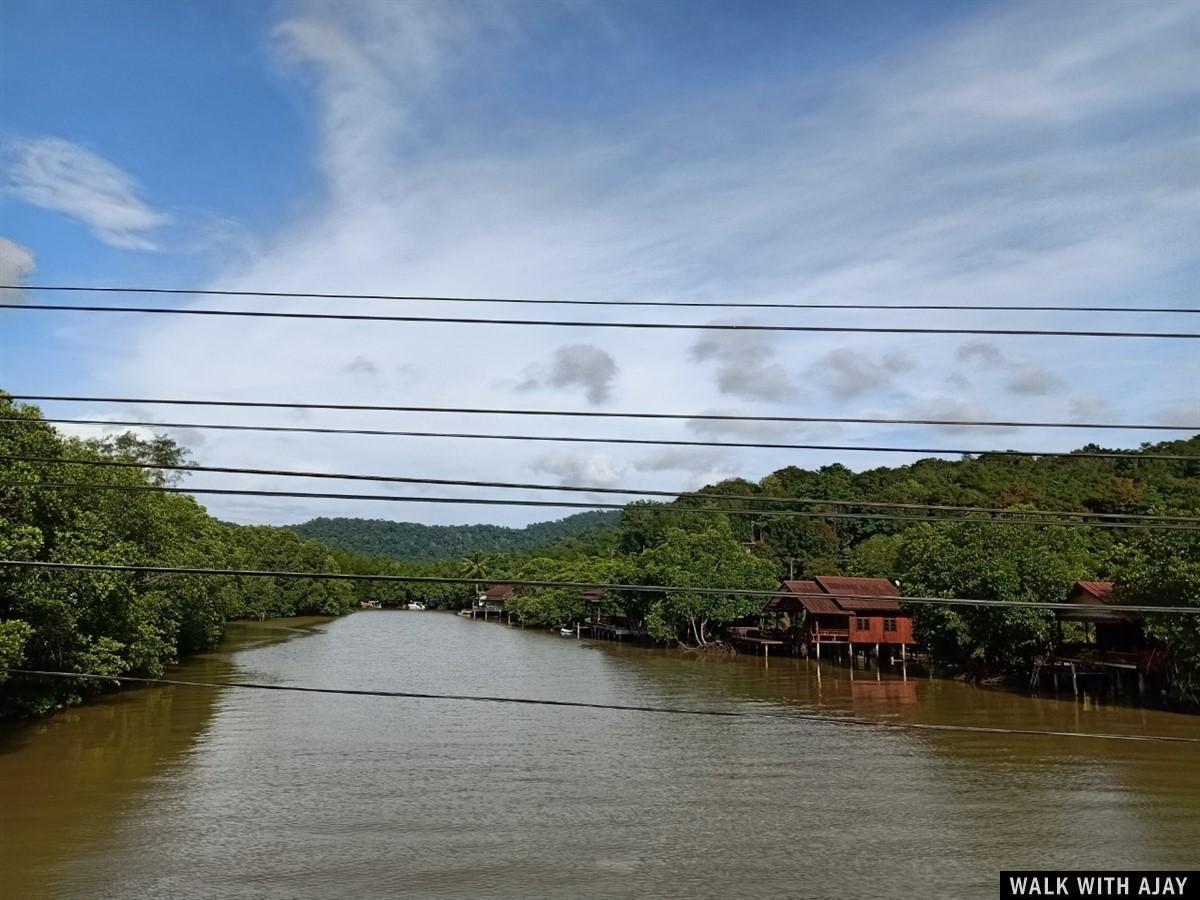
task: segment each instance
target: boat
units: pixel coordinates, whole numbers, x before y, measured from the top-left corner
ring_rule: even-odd
[[[560,628],[560,635],[567,637],[573,637],[575,634],[575,629],[571,627],[564,626]]]
[[[382,609],[382,602],[378,600],[364,600],[360,602],[360,608],[365,609]]]
[[[407,604],[407,610],[426,610],[427,608],[425,604],[420,602],[411,602]]]

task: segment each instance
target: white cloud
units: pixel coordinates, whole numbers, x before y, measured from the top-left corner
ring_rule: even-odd
[[[850,400],[866,394],[892,388],[896,374],[911,371],[915,366],[905,354],[894,352],[885,354],[876,361],[875,357],[868,353],[850,348],[839,348],[824,355],[807,370],[809,377],[821,382],[837,400]]]
[[[989,414],[988,410],[978,403],[957,398],[941,396],[928,399],[908,409],[904,414],[904,418],[919,419],[947,423],[968,423],[982,421],[996,420],[997,417]],[[984,426],[965,424],[939,424],[928,427],[945,434],[961,435],[968,434],[995,435],[1014,432],[1014,428],[1003,426]]]
[[[1193,402],[1189,404],[1185,402],[1173,405],[1161,410],[1154,419],[1160,424],[1178,425],[1195,427],[1197,432],[1200,433],[1200,403]]]
[[[608,352],[589,344],[572,344],[557,348],[549,365],[534,365],[526,368],[524,379],[517,386],[518,390],[525,391],[548,387],[560,389],[574,387],[583,388],[588,404],[599,405],[609,400],[618,371],[617,363]]]
[[[529,470],[536,472],[555,476],[561,484],[603,487],[613,486],[620,483],[625,473],[624,465],[603,454],[575,455],[564,453],[538,455],[529,464]]]
[[[633,468],[639,472],[684,471],[690,472],[711,470],[717,462],[724,458],[725,453],[719,449],[691,448],[668,448],[633,461]]]
[[[999,369],[1006,373],[1005,389],[1012,394],[1041,396],[1054,394],[1066,387],[1066,383],[1057,375],[1039,364],[1012,359],[992,342],[976,341],[961,346],[956,353],[959,361],[973,362],[984,369]]]
[[[36,270],[35,256],[32,250],[8,238],[0,236],[0,284],[13,285],[21,285]],[[0,299],[4,302],[22,302],[25,296],[24,292],[17,290],[0,290]]]
[[[1072,397],[1069,406],[1071,421],[1078,422],[1100,422],[1113,419],[1113,407],[1111,402],[1102,395],[1091,394]]]
[[[154,250],[158,248],[156,233],[171,220],[167,214],[150,206],[139,197],[140,187],[134,178],[111,162],[82,146],[59,138],[40,137],[9,140],[5,147],[7,159],[6,172],[8,192],[27,203],[63,214],[84,224],[104,243],[123,249]]]
[[[775,361],[776,345],[765,333],[756,332],[719,331],[709,333],[695,342],[689,350],[692,361],[714,365],[715,384],[720,393],[745,399],[773,402],[783,402],[794,397],[796,389],[789,371],[785,366]]]
[[[341,371],[347,374],[371,377],[375,377],[379,375],[379,366],[371,360],[364,356],[358,355],[341,367]]]

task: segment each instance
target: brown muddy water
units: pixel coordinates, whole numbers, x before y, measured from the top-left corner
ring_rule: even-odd
[[[618,711],[248,691],[228,688],[160,687],[126,691],[34,724],[0,731],[0,896],[20,898],[383,898],[653,897],[720,898],[995,897],[1000,868],[1192,868],[1200,866],[1200,746],[1081,738],[914,731],[770,718],[710,718]],[[1200,717],[982,690],[954,682],[848,669],[844,664],[784,659],[706,658],[580,641],[437,613],[378,611],[336,619],[234,625],[221,649],[177,668],[174,677],[337,687],[466,693],[728,710],[846,714],[873,720],[1193,737],[1200,735]]]

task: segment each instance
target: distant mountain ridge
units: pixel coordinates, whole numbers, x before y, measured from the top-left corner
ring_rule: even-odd
[[[621,513],[617,511],[591,511],[575,514],[558,520],[536,523],[520,528],[484,524],[445,526],[375,519],[320,517],[288,528],[302,537],[316,539],[332,547],[399,560],[424,561],[456,559],[473,552],[496,553],[529,551],[571,537],[598,529],[614,528],[620,523]]]

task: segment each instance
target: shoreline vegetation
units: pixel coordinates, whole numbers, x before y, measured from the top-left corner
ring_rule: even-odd
[[[1022,523],[909,521],[878,519],[801,519],[772,516],[772,508],[735,498],[744,495],[996,507],[1012,510],[1043,508],[1122,514],[1200,515],[1200,461],[1150,459],[1155,452],[1200,456],[1200,437],[1143,446],[1144,458],[1032,458],[990,454],[855,472],[838,464],[815,471],[786,467],[756,482],[732,479],[702,490],[730,496],[719,501],[684,494],[669,503],[634,502],[625,507],[618,524],[587,529],[536,547],[502,553],[468,552],[460,559],[402,561],[345,547],[333,548],[283,527],[234,525],[217,520],[187,494],[108,490],[106,486],[172,486],[183,473],[136,468],[103,468],[4,460],[0,467],[0,557],[63,562],[467,578],[482,585],[511,579],[680,586],[670,595],[635,591],[602,598],[602,613],[624,617],[662,646],[719,647],[729,626],[761,612],[762,598],[687,592],[688,587],[774,590],[785,576],[847,575],[898,579],[907,593],[1011,601],[1059,601],[1075,580],[1101,578],[1115,582],[1114,603],[1200,606],[1200,536],[1190,531],[1113,530]],[[182,656],[216,646],[227,620],[345,614],[366,600],[398,608],[415,601],[450,610],[470,605],[477,592],[471,584],[352,583],[322,580],[0,568],[0,666],[157,677]],[[982,682],[1025,678],[1050,643],[1053,614],[1033,609],[918,607],[913,610],[918,639],[937,670]],[[23,419],[0,427],[0,455],[45,459],[116,459],[186,465],[190,453],[165,436],[144,439],[128,432],[93,441],[66,437],[42,420],[39,409],[0,395],[0,416]],[[1200,699],[1200,616],[1146,616],[1145,634],[1168,652],[1167,700],[1185,708]],[[0,672],[0,718],[34,716],[77,703],[107,686],[8,678]],[[580,621],[590,613],[578,589],[535,589],[515,593],[506,607],[517,624],[551,628]],[[699,511],[713,505],[747,511],[745,515]]]

